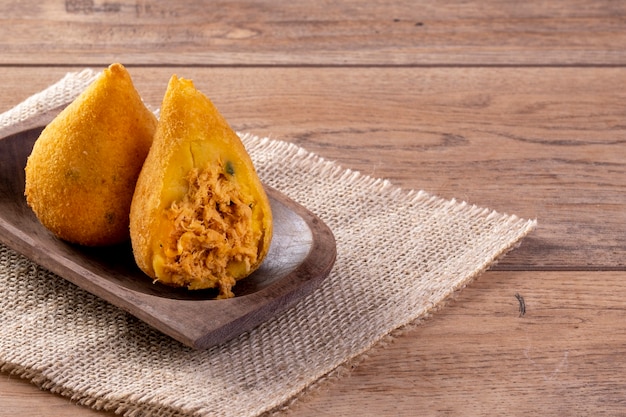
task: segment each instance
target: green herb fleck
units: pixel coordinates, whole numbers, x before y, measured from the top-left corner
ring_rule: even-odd
[[[229,161],[227,161],[225,165],[225,169],[226,173],[232,176],[235,173],[233,163]]]

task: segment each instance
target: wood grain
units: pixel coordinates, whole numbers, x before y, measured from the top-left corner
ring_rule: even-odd
[[[238,130],[290,141],[368,175],[389,178],[396,184],[539,220],[538,229],[518,248],[421,325],[408,329],[385,347],[372,351],[348,376],[326,384],[293,405],[291,416],[378,415],[478,415],[546,416],[619,415],[624,414],[623,360],[626,332],[623,322],[626,274],[625,145],[626,121],[626,3],[610,0],[513,1],[418,0],[317,2],[248,0],[224,2],[146,0],[115,1],[29,0],[0,3],[0,112],[59,79],[66,71],[120,61],[129,67],[138,88],[150,106],[158,107],[171,72],[194,79]],[[114,415],[86,409],[3,373],[0,378],[0,415],[50,417]],[[525,300],[526,313],[521,316],[517,294]]]
[[[98,411],[85,407],[77,405],[69,399],[40,389],[34,385],[15,377],[2,372],[0,380],[0,403],[1,407],[0,414],[3,417],[13,416],[42,417],[111,417],[116,415],[113,413],[102,411]]]
[[[550,2],[505,0],[432,2],[425,0],[315,2],[307,1],[276,2],[251,0],[232,2],[211,2],[156,0],[115,1],[95,0],[36,1],[6,1],[0,7],[0,64],[21,65],[82,63],[86,65],[105,65],[118,59],[129,64],[158,65],[246,66],[251,65],[411,65],[623,65],[626,61],[626,33],[623,28],[626,11],[626,3],[614,1],[559,0]]]
[[[214,300],[218,293],[214,290],[194,291],[175,289],[154,282],[137,268],[129,242],[107,247],[94,249],[69,244],[55,237],[41,225],[24,199],[24,166],[42,128],[36,128],[0,139],[0,241],[44,267],[89,292],[126,311],[167,335],[192,348],[205,349],[227,341],[255,327],[288,308],[314,290],[329,274],[336,258],[335,240],[331,230],[313,213],[273,188],[266,188],[271,207],[274,224],[272,242],[262,265],[233,288],[234,297],[226,300]]]
[[[345,166],[375,177],[383,177],[404,188],[420,189],[447,198],[456,198],[474,204],[539,220],[539,227],[519,248],[497,265],[497,269],[574,270],[623,270],[626,264],[626,134],[626,92],[616,88],[626,77],[626,70],[619,68],[396,68],[392,70],[381,68],[186,68],[175,69],[179,75],[193,78],[200,89],[208,94],[235,128],[243,131],[293,142]],[[170,68],[130,68],[137,87],[150,105],[158,108],[166,81],[174,70]],[[55,69],[52,75],[39,68],[9,69],[3,71],[9,86],[26,84],[33,78],[43,85],[60,78],[67,69]],[[24,98],[9,89],[0,100],[0,109],[9,108]]]
[[[582,416],[621,415],[623,411],[623,375],[626,371],[623,359],[626,343],[626,329],[615,324],[622,322],[625,311],[626,277],[625,272],[553,272],[495,271],[486,273],[470,286],[464,289],[442,309],[418,325],[408,329],[385,346],[373,350],[357,367],[341,378],[324,383],[292,405],[291,415],[302,417],[339,416],[414,416],[417,409],[421,415],[449,416],[468,415],[493,416]],[[42,391],[5,374],[0,380],[0,403],[9,415],[36,417],[55,417],[113,415],[101,413],[72,404],[70,400]],[[525,299],[526,314],[520,317],[517,293]]]
[[[465,289],[441,311],[369,357],[346,378],[338,383],[321,387],[317,394],[309,396],[294,406],[294,416],[374,415],[414,416],[417,409],[421,415],[454,416],[462,415],[483,416],[511,415],[516,416],[540,415],[547,416],[623,415],[622,379],[615,377],[626,372],[623,360],[626,332],[614,325],[623,319],[626,289],[623,272],[594,273],[592,278],[585,272],[492,272],[486,274],[471,286]],[[520,317],[516,293],[522,295],[526,304],[526,314]]]

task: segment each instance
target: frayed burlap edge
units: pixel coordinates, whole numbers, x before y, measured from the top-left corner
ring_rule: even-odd
[[[522,220],[513,215],[508,222],[513,224],[524,222],[519,234],[514,237],[496,253],[455,286],[450,288],[447,297],[418,316],[401,323],[386,334],[370,343],[331,371],[320,375],[298,392],[289,396],[279,405],[271,408],[259,415],[265,417],[278,416],[292,410],[297,410],[298,405],[311,395],[339,382],[346,377],[373,354],[382,350],[396,339],[413,330],[446,306],[465,288],[512,250],[519,246],[524,238],[536,228],[537,220]],[[89,395],[69,389],[45,377],[42,372],[11,363],[0,363],[0,371],[27,380],[39,388],[64,397],[77,404],[99,411],[111,412],[126,417],[187,417],[196,415],[177,408],[149,403],[139,403],[121,398],[110,399],[93,397]],[[407,191],[391,185],[389,181],[362,175],[358,172],[344,169],[338,164],[324,160],[324,158],[312,153],[307,153],[307,157],[319,161],[326,161],[330,167],[328,173],[331,177],[337,175],[343,176],[348,175],[361,186],[377,187],[379,191],[384,191],[395,198],[401,197],[413,199],[442,200],[422,192]],[[486,216],[502,214],[475,206],[468,207],[461,203],[464,208]],[[302,149],[296,145],[287,144],[291,147]]]
[[[431,319],[440,311],[444,309],[460,295],[462,290],[478,279],[481,275],[494,266],[510,252],[519,247],[526,236],[535,230],[537,226],[537,219],[527,221],[518,239],[513,241],[499,253],[494,256],[492,262],[488,263],[481,269],[475,271],[473,275],[469,276],[455,288],[451,288],[450,294],[444,299],[420,316],[411,320],[393,329],[387,334],[375,341],[361,352],[350,358],[330,372],[322,376],[281,405],[263,413],[258,417],[277,417],[291,411],[297,411],[298,407],[314,394],[322,392],[332,385],[339,383],[343,379],[350,376],[352,372],[370,357],[383,350],[397,339],[414,331],[426,321]]]
[[[282,403],[266,411],[262,415],[267,416],[280,414],[293,408],[307,396],[323,387],[341,380],[374,352],[384,348],[396,338],[417,326],[437,311],[444,307],[460,290],[468,285],[488,268],[498,259],[511,250],[529,233],[536,227],[536,220],[529,220],[521,227],[521,220],[513,215],[509,221],[512,226],[516,224],[521,231],[506,244],[502,244],[502,249],[491,258],[486,260],[463,280],[449,290],[445,298],[417,316],[408,319],[352,355],[331,371],[318,376],[310,383],[302,387],[299,392],[288,394]],[[43,372],[11,363],[0,363],[0,371],[28,380],[40,388],[70,399],[76,403],[93,409],[106,411],[129,417],[155,416],[160,417],[174,417],[195,415],[175,408],[149,403],[139,403],[121,398],[112,399],[96,398],[67,388],[45,377]],[[58,103],[33,113],[28,109],[35,103],[45,102],[48,89],[32,97],[8,112],[0,116],[0,120],[24,118],[21,123],[9,124],[0,124],[0,137],[45,124],[68,103]],[[422,192],[406,191],[392,185],[388,181],[362,175],[356,171],[346,170],[336,163],[328,163],[325,174],[330,177],[340,176],[342,180],[349,180],[359,186],[373,187],[393,198],[421,199],[437,201],[441,199]],[[452,200],[447,203],[458,205],[458,209],[469,210],[478,216],[504,215],[474,206],[470,207]],[[87,85],[99,74],[90,70],[86,70],[80,73],[79,82]],[[324,159],[320,157],[291,144],[308,157],[320,162]],[[56,85],[60,85],[67,82],[66,78],[75,73],[68,75]],[[81,90],[80,83],[75,90]]]
[[[420,190],[406,190],[393,184],[387,179],[372,177],[344,167],[342,165],[309,151],[298,145],[262,137],[261,141],[267,143],[270,148],[286,146],[282,151],[287,155],[303,157],[291,163],[300,163],[304,160],[316,166],[323,166],[323,171],[317,174],[327,179],[334,179],[342,181],[348,181],[353,186],[368,188],[373,192],[379,192],[389,199],[406,199],[410,201],[427,201],[431,203],[442,202],[450,206],[454,206],[454,210],[468,210],[472,215],[488,217],[495,216],[509,217],[507,223],[512,225],[523,223],[519,233],[504,244],[499,251],[488,258],[463,280],[454,287],[450,287],[447,296],[424,312],[399,324],[382,336],[349,357],[341,364],[329,372],[320,375],[311,383],[305,386],[297,393],[293,395],[280,405],[272,408],[259,416],[265,417],[276,416],[288,411],[310,394],[338,381],[347,376],[364,361],[375,352],[383,349],[397,338],[420,325],[433,314],[442,309],[458,295],[462,289],[466,287],[510,252],[521,245],[523,239],[537,227],[537,220],[524,220],[514,215],[512,216],[482,207],[453,199],[447,200]],[[260,139],[252,134],[239,134],[244,142],[248,139]]]
[[[1,114],[0,115],[0,138],[6,137],[19,132],[46,125],[81,92],[90,84],[95,80],[100,73],[91,69],[85,69],[79,72],[68,73],[59,81],[40,92],[31,96],[11,109]]]

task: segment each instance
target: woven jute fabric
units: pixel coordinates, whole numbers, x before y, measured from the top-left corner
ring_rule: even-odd
[[[132,316],[51,273],[8,248],[0,244],[0,366],[3,371],[26,378],[48,390],[70,397],[75,402],[129,416],[255,416],[280,408],[318,381],[363,354],[396,329],[420,319],[490,266],[500,256],[517,245],[536,225],[535,220],[526,220],[460,202],[441,199],[424,192],[401,189],[384,180],[364,176],[289,143],[250,135],[241,135],[262,180],[316,213],[333,230],[337,245],[337,261],[331,273],[321,286],[292,308],[228,343],[203,351],[193,350],[163,335]],[[70,74],[47,90],[32,97],[0,117],[0,137],[46,122],[59,106],[72,100],[97,74],[91,70]]]

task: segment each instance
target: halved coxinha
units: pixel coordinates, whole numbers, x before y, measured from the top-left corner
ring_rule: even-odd
[[[152,147],[145,161],[137,182],[130,212],[130,233],[134,256],[139,267],[152,278],[165,284],[193,289],[218,288],[220,298],[233,297],[232,288],[236,282],[258,268],[268,251],[272,235],[272,215],[269,201],[251,160],[240,139],[209,99],[197,90],[192,81],[174,76],[170,80],[160,111],[160,118]]]

